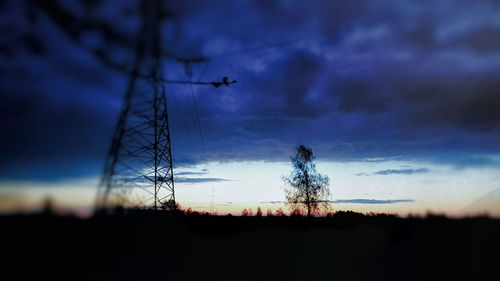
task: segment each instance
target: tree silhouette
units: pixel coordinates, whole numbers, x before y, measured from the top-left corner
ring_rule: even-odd
[[[266,215],[268,216],[266,217],[272,217],[273,215],[272,210],[271,209],[267,209]]]
[[[262,217],[263,214],[261,209],[259,206],[257,209],[256,216],[258,217]]]
[[[249,214],[247,209],[246,208],[242,210],[242,216],[248,216],[248,214]]]
[[[291,156],[292,168],[291,174],[283,178],[283,180],[290,188],[285,189],[287,203],[293,211],[298,210],[298,211],[305,210],[307,211],[307,216],[310,217],[311,215],[318,214],[321,208],[329,209],[328,199],[330,195],[329,186],[329,180],[328,176],[322,175],[317,172],[313,160],[315,158],[311,149],[301,145],[296,149],[295,155]]]
[[[160,204],[161,209],[168,211],[173,211],[180,210],[182,209],[180,204],[171,199],[167,200],[163,202],[160,202],[161,206]]]
[[[290,217],[301,217],[302,215],[301,210],[297,208],[296,208],[290,213]]]

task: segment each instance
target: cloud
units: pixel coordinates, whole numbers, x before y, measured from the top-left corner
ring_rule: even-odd
[[[260,202],[260,204],[284,204],[287,202],[285,201],[264,201]]]
[[[7,190],[19,191],[25,189],[40,189],[55,188],[60,189],[83,188],[96,189],[98,186],[100,178],[95,176],[91,177],[67,178],[50,179],[42,180],[44,181],[26,179],[14,180],[0,180],[0,189]]]
[[[219,81],[224,75],[239,82],[228,87],[166,85],[175,167],[181,167],[212,161],[286,161],[296,145],[302,143],[312,147],[320,159],[333,161],[362,161],[366,159],[408,159],[456,165],[491,166],[498,162],[486,160],[492,155],[500,155],[500,94],[500,64],[498,35],[500,28],[497,19],[500,5],[493,1],[453,1],[453,5],[447,2],[395,1],[317,1],[311,4],[296,0],[282,6],[270,1],[247,2],[233,1],[217,6],[194,0],[179,4],[167,3],[169,11],[179,18],[165,30],[176,30],[174,41],[168,32],[162,39],[169,50],[180,56],[205,56],[210,62],[190,64],[194,80]],[[15,8],[7,4],[0,14],[7,24],[3,27],[16,26],[0,42],[0,87],[4,93],[0,98],[0,128],[3,134],[0,140],[0,178],[46,178],[100,173],[121,106],[128,75],[110,69],[74,40],[47,14],[36,15],[34,25],[27,16],[31,10],[42,13],[43,9]],[[129,38],[137,21],[124,20],[120,11],[134,8],[103,1],[98,8],[99,22],[109,22],[114,30]],[[186,80],[186,66],[171,60],[164,60],[166,78]],[[97,42],[114,50],[103,34],[96,34]],[[477,161],[466,161],[472,154]],[[69,7],[76,13],[79,7]]]
[[[457,35],[450,39],[451,43],[463,45],[477,52],[482,53],[484,52],[491,53],[497,52],[500,48],[500,26],[488,25],[484,26],[477,27]]]
[[[393,169],[381,170],[373,173],[373,174],[378,175],[387,175],[396,174],[407,175],[416,174],[425,173],[429,172],[429,169],[425,168],[420,168],[416,169]]]
[[[194,175],[204,175],[208,173],[206,171],[198,172],[194,172],[184,171],[182,172],[177,172],[176,171],[175,176],[179,176]]]
[[[410,203],[415,202],[415,200],[409,199],[388,200],[368,199],[345,199],[343,200],[338,200],[330,201],[330,203],[336,204],[340,203],[340,204],[344,203],[365,204],[385,204],[406,203]]]
[[[338,200],[334,200],[328,201],[328,203],[337,204],[349,203],[356,204],[386,204],[405,203],[410,203],[415,202],[415,200],[409,199],[384,200],[374,199],[340,199]],[[286,202],[284,201],[269,201],[265,202],[259,202],[262,204],[286,204]]]
[[[317,99],[312,98],[311,93],[314,84],[322,68],[322,58],[303,51],[289,54],[286,58],[278,61],[270,66],[266,73],[257,73],[251,76],[249,82],[242,82],[244,86],[248,85],[254,92],[249,103],[246,106],[250,114],[265,116],[272,114],[290,118],[298,118],[315,119],[326,111],[322,103],[318,103]]]
[[[175,177],[175,182],[188,184],[201,183],[220,182],[226,181],[230,181],[229,180],[221,178],[193,178],[181,177],[177,177],[176,179]]]

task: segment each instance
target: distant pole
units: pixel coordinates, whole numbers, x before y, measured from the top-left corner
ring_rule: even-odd
[[[215,191],[213,186],[212,185],[211,195],[210,212],[213,215],[215,215],[217,212],[215,208]]]

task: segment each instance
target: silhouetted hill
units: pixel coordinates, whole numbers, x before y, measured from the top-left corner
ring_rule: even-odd
[[[2,249],[0,253],[3,275],[13,277],[5,280],[458,280],[500,280],[500,274],[497,268],[500,250],[500,221],[487,218],[450,219],[440,216],[403,219],[388,215],[367,216],[350,212],[339,212],[332,216],[309,219],[302,217],[246,217],[195,215],[174,215],[166,213],[140,212],[110,216],[98,216],[88,219],[47,215],[24,215],[0,217]]]
[[[468,206],[463,209],[464,213],[482,214],[486,213],[493,214],[500,217],[500,188],[494,190],[489,192],[485,195],[476,200]]]

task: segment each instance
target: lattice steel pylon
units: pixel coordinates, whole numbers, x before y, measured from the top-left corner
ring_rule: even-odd
[[[130,75],[123,106],[107,157],[97,196],[97,208],[128,207],[164,208],[175,209],[175,199],[172,155],[165,88],[162,73],[162,66],[160,56],[160,35],[159,28],[162,15],[161,1],[150,0],[141,2],[142,26],[139,33],[134,65]]]
[[[142,0],[141,5],[141,11],[142,25],[139,32],[134,64],[131,71],[125,95],[123,108],[114,132],[111,146],[108,152],[102,177],[99,185],[96,202],[96,210],[110,209],[116,207],[132,207],[175,210],[176,206],[175,198],[173,164],[165,83],[200,85],[210,85],[218,88],[223,85],[228,86],[237,82],[229,81],[227,77],[223,77],[222,81],[214,82],[168,80],[163,77],[161,60],[162,52],[160,46],[160,24],[164,12],[161,0]],[[200,58],[190,59],[174,58],[187,66],[200,61]]]

